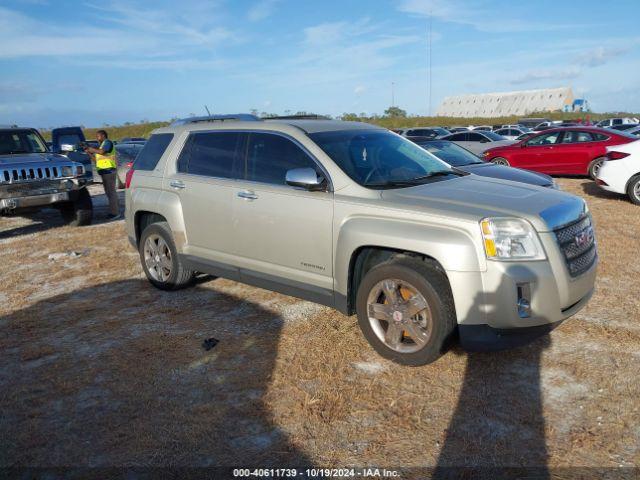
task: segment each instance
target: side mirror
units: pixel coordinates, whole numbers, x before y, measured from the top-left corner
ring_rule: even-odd
[[[296,168],[296,169],[287,170],[285,179],[287,184],[291,186],[303,188],[310,191],[319,191],[325,189],[325,178],[317,173],[313,168]]]
[[[71,144],[61,144],[60,147],[60,151],[65,152],[74,152],[75,150],[75,146]]]

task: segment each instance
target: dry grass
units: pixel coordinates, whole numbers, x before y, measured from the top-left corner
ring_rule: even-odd
[[[636,466],[640,458],[640,385],[637,374],[640,364],[640,265],[637,261],[640,210],[621,198],[599,192],[587,179],[559,179],[562,188],[587,198],[595,219],[601,257],[597,293],[585,309],[546,338],[521,349],[500,353],[470,355],[455,349],[433,365],[417,368],[401,367],[378,358],[362,338],[354,318],[347,318],[330,309],[225,280],[208,280],[191,289],[175,293],[159,292],[143,279],[137,255],[125,239],[122,221],[78,228],[61,227],[54,214],[0,220],[0,348],[3,352],[0,373],[0,465],[121,465],[312,464],[323,466],[368,465],[389,466],[477,465],[498,466]],[[88,253],[77,258],[48,259],[48,254],[88,248]],[[200,345],[209,336],[221,341],[208,353]]]

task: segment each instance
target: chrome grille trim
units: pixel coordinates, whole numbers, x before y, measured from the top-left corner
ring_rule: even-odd
[[[564,258],[571,277],[575,277],[580,275],[590,269],[597,259],[597,249],[595,237],[593,233],[593,226],[591,216],[585,215],[571,223],[554,230],[559,246]],[[580,245],[577,240],[580,234],[585,234],[588,240]],[[590,236],[587,234],[591,232]]]
[[[75,171],[76,165],[72,162],[65,163],[55,162],[55,164],[47,163],[41,163],[25,164],[13,166],[4,166],[0,165],[0,185],[20,183],[36,182],[46,180],[56,180],[70,178],[74,178],[77,172]],[[69,168],[69,174],[65,175],[65,170]]]

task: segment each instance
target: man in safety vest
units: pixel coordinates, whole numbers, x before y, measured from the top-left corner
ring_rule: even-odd
[[[107,218],[114,220],[121,218],[119,207],[118,197],[116,189],[117,181],[117,174],[116,151],[114,145],[108,138],[106,130],[98,130],[96,139],[99,143],[99,148],[89,147],[85,147],[85,152],[91,156],[96,170],[101,176],[104,189],[109,202],[109,209],[110,213]]]

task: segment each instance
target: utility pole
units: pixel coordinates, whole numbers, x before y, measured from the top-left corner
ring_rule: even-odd
[[[431,116],[432,112],[432,49],[432,11],[430,11],[429,19],[428,42],[428,115]]]
[[[394,93],[395,82],[392,82],[391,85],[391,106],[394,107],[395,105],[395,91]]]

